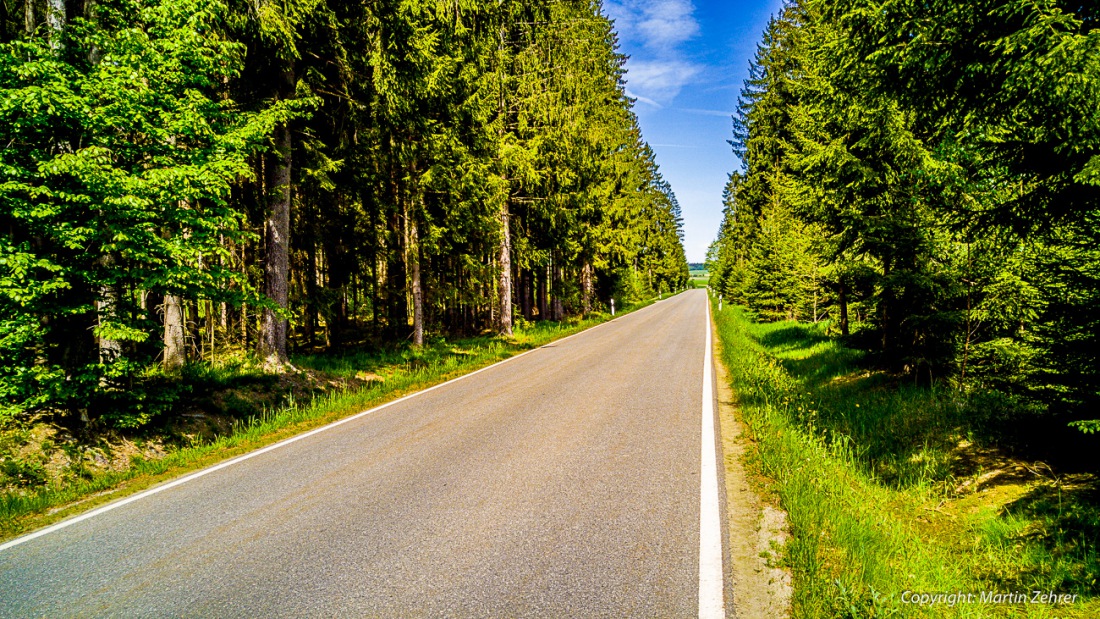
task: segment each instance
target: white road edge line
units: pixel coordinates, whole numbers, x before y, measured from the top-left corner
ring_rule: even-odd
[[[55,524],[26,535],[11,540],[0,545],[0,552],[87,520],[148,497],[195,480],[210,474],[362,418],[405,401],[468,378],[527,355],[544,347],[540,346],[505,359],[475,371],[450,380],[385,403],[373,408],[302,434],[284,440],[268,446],[139,493],[85,513],[61,521]],[[563,338],[548,343],[557,344],[618,321],[614,319],[594,326]],[[620,317],[636,315],[657,304],[653,304]]]
[[[699,619],[721,619],[725,618],[723,560],[715,438],[712,354],[712,334],[709,294],[706,299],[706,340],[703,370],[700,491]]]

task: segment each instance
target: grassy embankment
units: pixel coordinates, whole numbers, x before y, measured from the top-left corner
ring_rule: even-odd
[[[788,510],[792,536],[782,554],[795,579],[793,606],[795,617],[1100,617],[1100,557],[1100,503],[1094,474],[1057,472],[1038,461],[1010,457],[997,432],[1020,414],[1003,397],[973,394],[967,399],[952,390],[919,388],[864,368],[860,354],[825,336],[823,327],[794,323],[758,324],[743,309],[727,307],[715,314],[724,358],[752,446],[747,465],[760,477],[763,492]],[[1078,594],[1078,605],[962,603],[921,606],[902,602],[904,592],[949,593],[1034,591]]]
[[[340,355],[296,356],[292,365],[337,386],[307,402],[295,402],[289,390],[284,397],[271,399],[270,392],[278,389],[280,378],[264,374],[257,366],[230,359],[222,364],[198,363],[183,372],[192,398],[218,398],[222,430],[209,437],[200,433],[181,437],[178,429],[150,428],[123,439],[126,444],[157,444],[157,457],[134,455],[121,469],[95,470],[84,466],[78,454],[74,472],[46,483],[11,489],[0,495],[0,540],[11,538],[190,472],[248,452],[473,371],[610,320],[608,314],[594,314],[584,320],[575,319],[562,323],[543,322],[520,325],[512,339],[485,336],[449,342],[440,338],[418,351],[407,348]],[[42,451],[59,451],[56,445],[27,445],[23,436],[24,447],[39,448],[23,462],[8,455],[3,459],[6,468],[26,467],[41,470]],[[619,316],[652,304],[650,300],[619,311]],[[9,442],[21,432],[17,429],[6,432]],[[87,446],[68,445],[66,450],[89,450]],[[249,398],[265,398],[259,407]]]

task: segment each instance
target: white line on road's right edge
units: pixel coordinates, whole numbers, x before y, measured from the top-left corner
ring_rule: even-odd
[[[703,371],[700,492],[699,619],[721,619],[725,618],[723,561],[715,439],[711,325],[708,294],[706,301],[706,340]]]

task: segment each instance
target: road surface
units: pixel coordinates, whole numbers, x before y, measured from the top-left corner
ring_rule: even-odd
[[[709,334],[705,292],[693,290],[575,336],[301,439],[40,535],[0,546],[0,616],[379,617],[673,617],[720,616],[724,591],[720,543],[717,491],[704,437],[704,360]]]

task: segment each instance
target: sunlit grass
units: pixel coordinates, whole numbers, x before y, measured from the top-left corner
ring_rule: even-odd
[[[825,335],[824,326],[793,323],[756,324],[744,310],[728,307],[715,314],[724,357],[744,420],[757,448],[751,453],[749,466],[770,480],[767,491],[775,494],[789,514],[792,536],[783,558],[795,575],[794,613],[796,617],[874,617],[895,616],[966,617],[1009,616],[1044,617],[1091,617],[1100,609],[1094,601],[1076,607],[964,605],[925,607],[902,603],[903,592],[969,592],[1040,589],[1095,597],[1100,566],[1096,559],[1100,512],[1090,492],[1061,492],[1061,509],[1054,509],[1052,484],[1033,476],[971,492],[958,490],[969,481],[957,477],[961,446],[974,447],[986,425],[1009,418],[1006,402],[992,394],[965,397],[945,388],[921,388],[863,368],[861,356]]]

